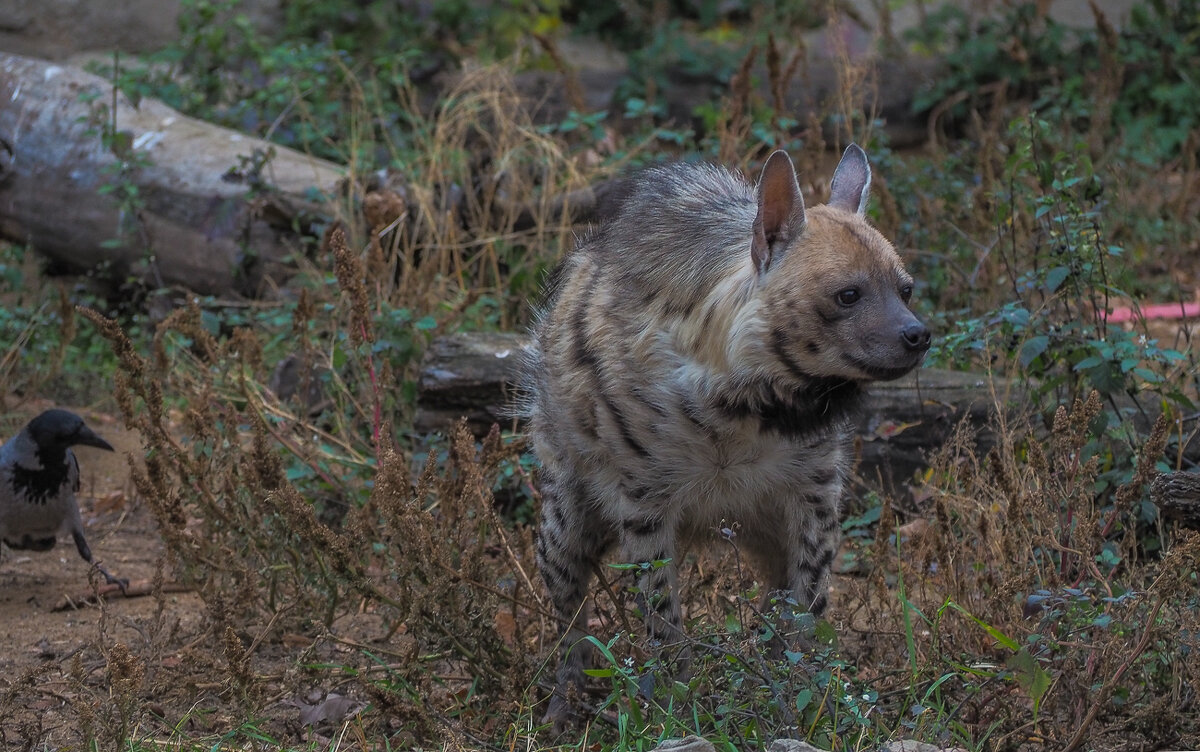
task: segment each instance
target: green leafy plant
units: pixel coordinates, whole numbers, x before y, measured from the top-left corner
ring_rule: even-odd
[[[1008,353],[1022,373],[1030,377],[1035,399],[1042,403],[1042,395],[1055,397],[1049,404],[1093,388],[1114,405],[1133,399],[1147,390],[1183,409],[1192,405],[1185,383],[1179,379],[1187,358],[1177,350],[1162,347],[1144,332],[1108,324],[1107,318],[1114,301],[1130,298],[1122,288],[1124,250],[1103,240],[1103,210],[1097,203],[1096,178],[1085,150],[1064,151],[1053,148],[1046,122],[1031,118],[1014,123],[1014,150],[1006,162],[1006,190],[991,197],[1001,235],[995,249],[1001,280],[1009,286],[1009,301],[978,317],[965,320],[941,338],[932,357],[969,365],[991,356]],[[1121,422],[1122,408],[1109,414],[1113,428]]]

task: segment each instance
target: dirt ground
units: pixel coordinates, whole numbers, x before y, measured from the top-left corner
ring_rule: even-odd
[[[78,555],[70,536],[62,536],[54,550],[42,553],[4,549],[0,556],[0,634],[13,651],[0,656],[0,673],[7,675],[38,662],[66,655],[93,636],[100,610],[85,604],[92,596],[87,565]],[[149,512],[138,503],[129,476],[128,457],[141,457],[138,435],[126,430],[119,419],[70,406],[59,406],[76,412],[116,450],[111,453],[88,447],[75,447],[81,470],[81,490],[78,496],[93,555],[115,576],[129,579],[134,585],[152,579],[163,548]],[[3,416],[4,440],[41,411],[57,405],[39,401],[21,405]],[[142,610],[155,607],[151,599],[139,597],[124,598],[119,594],[107,596],[112,616],[140,616]],[[172,594],[171,605],[185,612],[200,602],[186,594]],[[77,601],[79,607],[67,607]]]
[[[59,734],[55,734],[56,712],[72,695],[66,675],[77,653],[84,656],[86,671],[103,671],[103,661],[84,651],[95,644],[136,643],[145,639],[147,625],[156,619],[157,600],[147,596],[123,597],[119,592],[107,596],[105,609],[87,603],[95,595],[89,581],[89,570],[67,535],[48,553],[0,550],[0,641],[7,649],[0,652],[0,696],[20,690],[21,677],[36,675],[40,700],[29,710],[42,711],[43,742],[64,741],[76,732],[64,718]],[[76,448],[81,470],[81,490],[78,495],[89,542],[94,555],[113,575],[131,580],[131,592],[140,588],[146,593],[164,549],[149,511],[137,501],[130,479],[128,457],[141,457],[138,435],[126,430],[119,419],[85,409],[39,401],[22,404],[0,416],[0,432],[5,440],[40,411],[57,405],[75,411],[116,449],[113,453],[87,447]],[[163,616],[168,623],[178,623],[180,634],[193,631],[203,604],[195,593],[166,593]],[[19,720],[9,717],[0,720],[0,747],[16,742],[10,724]]]

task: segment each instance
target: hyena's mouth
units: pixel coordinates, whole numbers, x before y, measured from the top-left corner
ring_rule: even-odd
[[[882,366],[869,363],[848,354],[843,354],[843,359],[866,375],[870,380],[883,381],[894,380],[904,376],[913,370],[923,358],[915,358],[911,364],[897,366]]]

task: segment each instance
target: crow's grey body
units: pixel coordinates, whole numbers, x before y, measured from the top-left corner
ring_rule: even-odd
[[[36,417],[15,436],[0,447],[0,539],[11,549],[45,551],[54,548],[58,534],[70,533],[82,559],[97,567],[108,583],[126,585],[125,581],[119,580],[95,563],[85,537],[75,493],[79,488],[79,466],[70,446],[85,445],[112,451],[112,447],[88,428],[80,417],[66,410],[52,409]]]

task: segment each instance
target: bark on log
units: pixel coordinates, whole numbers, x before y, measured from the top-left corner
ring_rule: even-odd
[[[1176,520],[1185,527],[1200,530],[1200,475],[1187,472],[1175,472],[1158,475],[1150,485],[1150,501],[1157,506],[1161,515]]]
[[[424,356],[418,382],[417,409],[413,426],[417,433],[444,431],[461,419],[466,418],[469,428],[478,436],[486,435],[493,423],[499,423],[502,427],[513,424],[508,407],[515,392],[515,382],[530,339],[520,334],[498,332],[494,333],[462,333],[437,338],[431,343]]]
[[[980,451],[987,452],[994,440],[986,424],[996,405],[984,376],[936,369],[922,369],[898,381],[873,384],[855,429],[861,442],[860,475],[872,481],[881,480],[889,489],[909,479],[913,471],[926,465],[926,453],[944,443],[960,420],[967,419],[979,430]],[[445,430],[464,417],[472,431],[482,437],[495,422],[503,427],[515,425],[509,412],[518,370],[529,340],[525,335],[506,333],[465,333],[436,338],[427,351],[420,371],[415,429],[419,434]],[[1011,387],[1010,399],[1019,399],[1019,390]]]
[[[287,255],[300,251],[311,219],[325,211],[319,196],[334,196],[345,171],[338,165],[182,115],[160,102],[144,98],[136,106],[118,92],[114,100],[112,83],[76,68],[0,52],[0,236],[25,244],[72,269],[91,269],[108,262],[116,274],[130,273],[158,286],[179,284],[199,293],[254,292],[265,276],[287,274],[280,264]],[[137,198],[122,202],[116,194],[136,188]],[[100,135],[114,124],[120,136],[104,140]],[[262,170],[249,169],[256,158]]]

